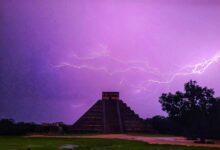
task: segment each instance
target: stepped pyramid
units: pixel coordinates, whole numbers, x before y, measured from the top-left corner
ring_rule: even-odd
[[[79,132],[77,133],[88,132],[109,133],[114,133],[135,132],[144,132],[149,130],[145,125],[143,119],[142,119],[129,107],[123,101],[119,99],[119,92],[103,92],[102,95],[102,99],[97,101],[81,118],[75,122],[71,128],[72,132]]]

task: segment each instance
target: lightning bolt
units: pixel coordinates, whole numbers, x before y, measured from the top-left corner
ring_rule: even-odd
[[[101,57],[105,57],[108,58],[114,62],[118,62],[116,63],[132,66],[139,65],[141,66],[135,67],[130,67],[145,72],[149,72],[158,74],[159,72],[160,71],[156,68],[150,67],[147,61],[139,61],[137,60],[127,61],[116,58],[109,55],[101,56],[100,55],[91,57],[79,57],[79,56],[75,54],[72,56],[76,59],[81,60],[93,60]],[[130,69],[125,69],[128,70]]]
[[[220,53],[216,53],[212,58],[206,59],[201,62],[197,63],[193,65],[188,65],[183,67],[177,71],[178,72],[172,74],[167,80],[161,80],[163,81],[150,79],[146,81],[145,81],[138,85],[136,85],[135,89],[135,93],[139,93],[145,91],[145,92],[149,91],[149,88],[146,88],[150,86],[149,84],[151,83],[162,84],[168,84],[174,81],[175,78],[179,76],[183,76],[196,75],[196,74],[198,75],[202,74],[212,65],[219,62],[220,58]]]
[[[205,60],[196,64],[192,65],[188,65],[180,69],[180,71],[173,74],[169,79],[165,81],[149,80],[147,81],[156,83],[161,84],[167,84],[173,82],[174,79],[178,76],[186,76],[196,74],[202,74],[213,64],[217,63],[220,59],[220,53],[218,53],[211,58]],[[189,70],[184,72],[183,72],[184,70]]]
[[[95,71],[100,71],[112,76],[116,74],[122,73],[122,74],[127,72],[136,70],[145,73],[150,73],[156,76],[157,77],[163,78],[168,76],[168,78],[164,80],[159,80],[149,79],[135,85],[130,83],[124,78],[120,79],[119,85],[124,85],[128,86],[133,89],[134,89],[135,93],[138,93],[144,91],[149,91],[149,87],[152,83],[159,84],[168,84],[172,82],[179,76],[186,76],[199,74],[203,74],[212,64],[217,63],[220,59],[220,53],[215,54],[213,57],[206,59],[201,62],[192,65],[188,65],[181,68],[177,71],[169,75],[165,73],[160,72],[158,68],[152,67],[151,67],[147,61],[141,61],[137,60],[127,61],[114,57],[111,56],[109,51],[107,47],[103,45],[100,45],[100,46],[102,50],[101,51],[97,51],[90,53],[90,55],[82,57],[74,53],[71,57],[72,58],[81,62],[81,63],[84,62],[84,64],[72,64],[68,62],[63,62],[58,65],[55,65],[54,68],[58,68],[70,67],[76,69],[85,69]],[[123,69],[119,69],[114,71],[110,68],[110,69],[104,66],[98,67],[87,64],[89,60],[90,61],[94,61],[100,58],[105,58],[110,60],[118,64],[126,65],[127,66]]]
[[[99,55],[101,54],[85,57],[81,57],[75,54],[74,54],[71,56],[75,59],[85,61],[90,61],[95,60],[101,57],[105,57],[110,59],[113,62],[120,63],[118,64],[123,64],[128,66],[130,67],[123,69],[114,71],[107,69],[109,68],[103,67],[95,67],[88,65],[84,65],[86,64],[80,65],[72,64],[67,62],[63,62],[58,65],[55,65],[54,68],[73,67],[71,68],[82,69],[86,69],[98,71],[103,71],[109,75],[112,75],[110,76],[120,73],[125,73],[133,70],[137,70],[141,72],[150,73],[156,75],[161,74],[157,68],[150,67],[148,63],[145,61],[138,61],[134,60],[130,61],[124,61],[120,59],[114,58],[116,57],[112,57],[109,55]]]
[[[112,75],[112,73],[108,71],[108,69],[104,67],[98,67],[100,68],[94,67],[93,67],[85,65],[77,65],[71,64],[67,62],[64,62],[58,65],[54,66],[54,68],[60,68],[69,67],[77,69],[85,69],[97,71],[103,71],[110,75]]]
[[[155,76],[161,75],[161,74],[157,68],[150,67],[147,61],[131,60],[133,61],[125,61],[121,59],[116,58],[111,56],[107,50],[105,48],[104,52],[98,53],[99,52],[94,52],[89,55],[90,56],[85,56],[83,57],[76,54],[75,53],[71,55],[71,58],[75,60],[87,62],[88,64],[88,61],[94,61],[97,59],[102,58],[106,58],[118,64],[124,65],[128,66],[123,69],[117,70],[116,71],[110,70],[106,67],[101,67],[93,66],[86,64],[79,64],[81,65],[72,64],[68,62],[63,62],[58,65],[52,66],[55,68],[59,69],[63,68],[68,67],[76,69],[85,69],[93,71],[101,71],[111,76],[118,74],[123,74],[123,73],[135,71],[135,70],[140,72],[153,74]],[[134,85],[128,82],[124,78],[120,80],[119,85],[126,85],[126,87],[131,87],[129,88],[136,89],[135,92],[136,93],[137,93],[144,90],[147,91],[147,88],[139,85]]]
[[[108,70],[106,67],[95,67],[87,65],[77,65],[71,64],[67,62],[64,62],[58,65],[55,65],[54,68],[60,68],[69,67],[77,69],[86,69],[96,71],[102,71],[106,73],[111,76],[116,75],[114,74],[125,73],[133,70],[137,70],[141,72],[149,73],[149,71],[146,69],[142,67],[138,67],[134,66],[128,68],[115,71]],[[150,72],[152,73],[153,73],[155,72]]]

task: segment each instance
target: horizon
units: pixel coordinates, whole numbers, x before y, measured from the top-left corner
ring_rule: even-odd
[[[56,0],[44,2],[23,0],[19,1],[13,1],[1,0],[0,5],[0,50],[0,61],[1,65],[0,74],[0,118],[11,118],[16,121],[53,122],[61,121],[68,124],[73,123],[99,99],[102,91],[118,91],[122,100],[128,104],[141,118],[147,118],[157,115],[167,115],[161,109],[159,98],[162,93],[179,91],[183,91],[184,83],[190,80],[196,80],[199,85],[214,89],[216,98],[220,96],[220,88],[218,84],[220,80],[220,45],[219,41],[220,29],[220,1],[216,0],[211,1],[207,0],[167,0],[166,3],[162,0],[156,2],[152,0],[124,1],[99,0],[89,1],[60,1]]]

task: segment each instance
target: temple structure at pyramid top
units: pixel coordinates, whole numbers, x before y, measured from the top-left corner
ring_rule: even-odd
[[[102,99],[105,100],[119,100],[119,92],[102,92]]]
[[[150,128],[145,126],[144,121],[144,120],[137,115],[129,106],[121,100],[120,101],[119,92],[102,92],[102,99],[97,101],[93,106],[74,123],[71,128],[72,132],[79,133],[95,132],[102,133],[116,133],[135,132],[143,132],[150,131]]]

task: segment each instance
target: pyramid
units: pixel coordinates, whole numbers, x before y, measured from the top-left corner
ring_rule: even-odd
[[[144,125],[144,120],[139,117],[136,113],[121,100],[119,98],[119,92],[103,92],[102,95],[102,99],[97,101],[89,110],[72,125],[71,130],[72,132],[79,133],[88,132],[109,133],[116,133],[135,132],[144,132],[148,131],[148,128]]]

